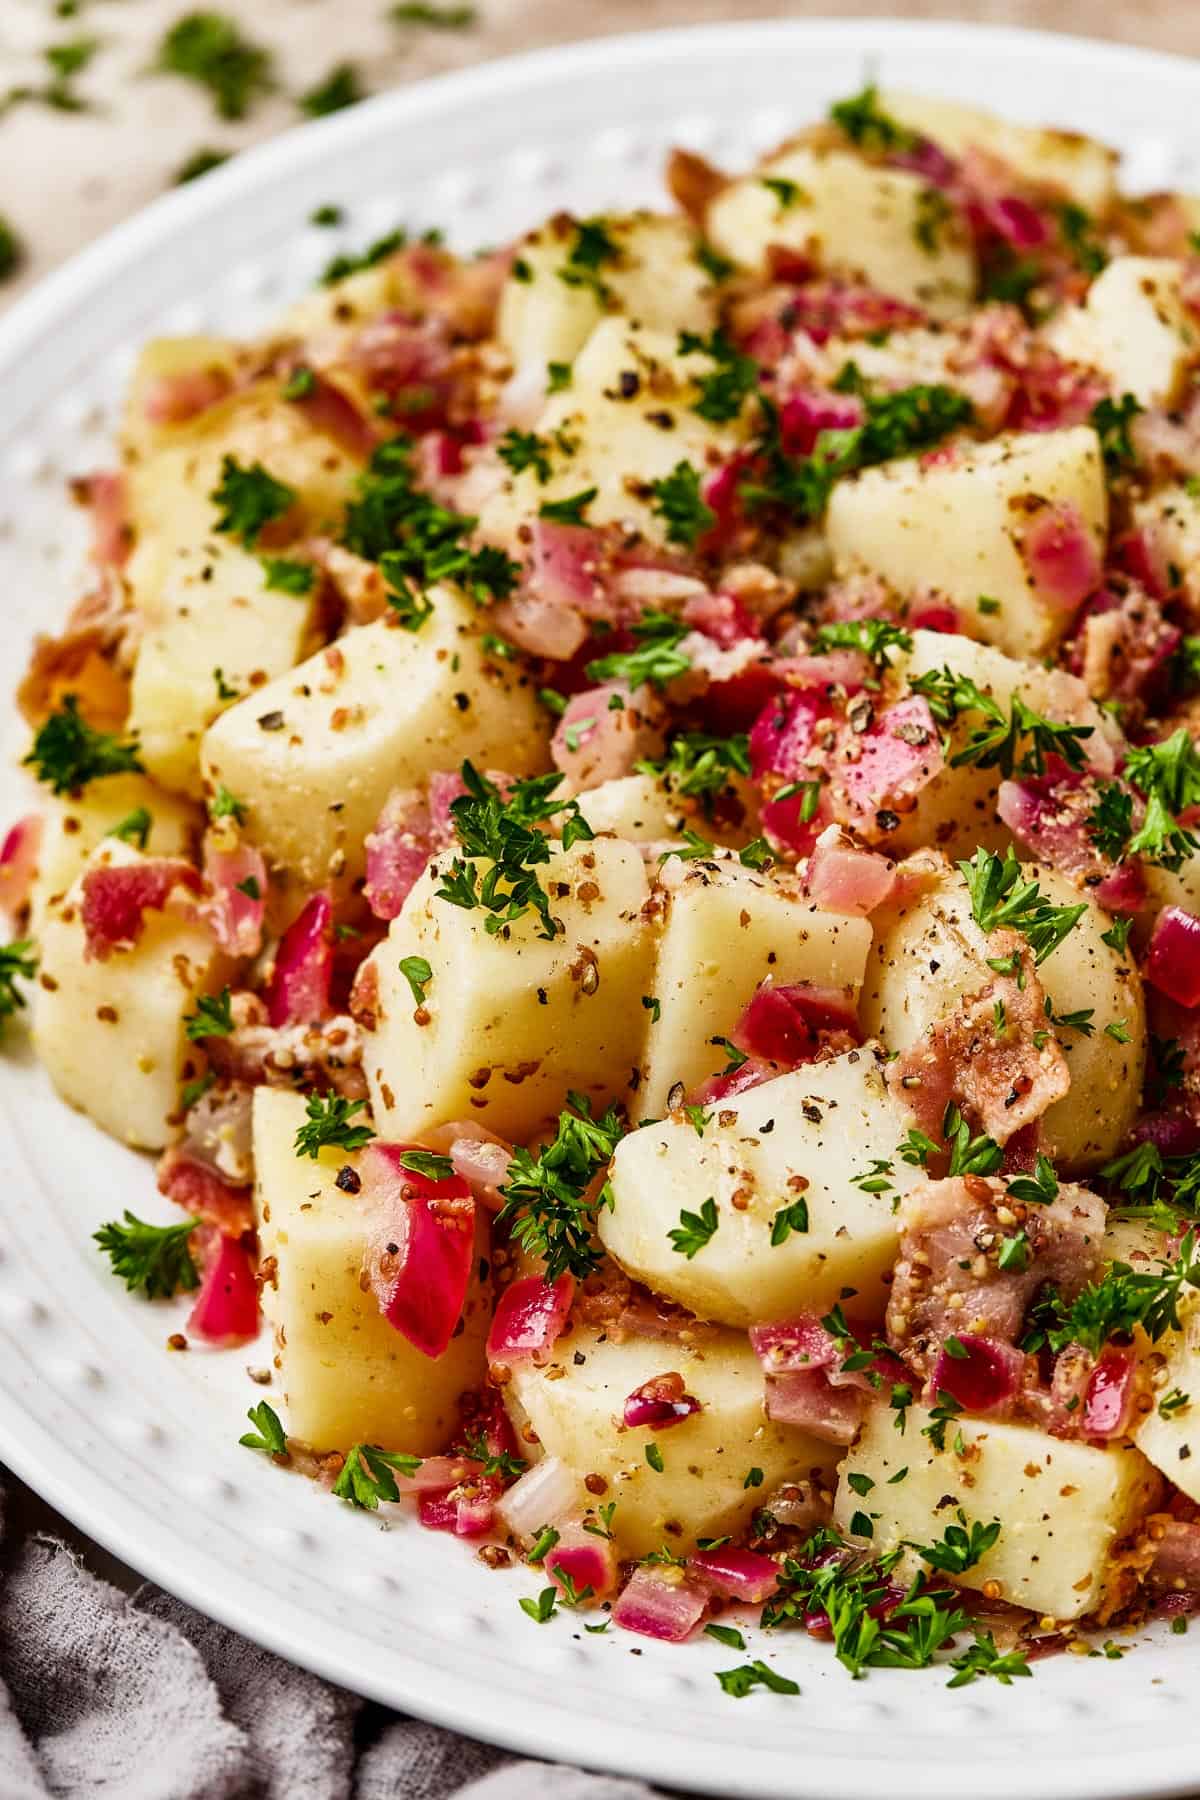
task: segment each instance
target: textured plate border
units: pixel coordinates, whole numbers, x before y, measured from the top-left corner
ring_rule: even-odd
[[[1193,1730],[1196,1653],[1189,1643],[1153,1637],[1121,1663],[1061,1659],[1015,1690],[983,1684],[946,1696],[943,1677],[876,1676],[854,1685],[823,1651],[792,1638],[754,1647],[800,1677],[801,1698],[720,1702],[711,1671],[731,1658],[706,1642],[679,1652],[617,1635],[586,1639],[565,1617],[537,1630],[515,1608],[528,1577],[485,1574],[460,1547],[399,1521],[380,1545],[379,1522],[355,1518],[235,1447],[236,1419],[255,1395],[238,1359],[162,1355],[169,1318],[125,1300],[97,1267],[86,1241],[94,1223],[122,1204],[153,1205],[147,1166],[65,1111],[19,1049],[4,1061],[0,1234],[0,1455],[55,1506],[114,1553],[207,1613],[347,1688],[523,1751],[728,1795],[977,1800],[1101,1800],[1186,1793],[1200,1782]],[[303,226],[309,204],[347,197],[356,241],[403,215],[422,225],[446,217],[455,235],[495,238],[562,202],[609,204],[653,192],[653,164],[671,140],[742,158],[859,81],[868,57],[884,78],[1098,131],[1126,149],[1134,185],[1200,180],[1197,65],[1145,52],[1018,31],[857,20],[720,27],[599,41],[485,66],[377,100],[249,152],[196,186],[166,197],[53,275],[0,322],[0,559],[9,607],[0,665],[11,686],[34,625],[62,616],[79,533],[63,523],[61,476],[100,453],[132,348],[150,331],[246,327],[307,281],[332,246]],[[6,771],[3,816],[20,803]]]

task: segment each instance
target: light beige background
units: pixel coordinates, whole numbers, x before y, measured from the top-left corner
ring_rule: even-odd
[[[148,74],[164,31],[199,0],[80,0],[76,18],[57,20],[52,0],[0,0],[0,94],[16,83],[44,81],[44,47],[82,35],[97,38],[101,47],[76,85],[91,110],[69,115],[24,104],[0,117],[0,209],[25,241],[29,257],[18,278],[0,288],[0,306],[79,246],[162,191],[186,158],[200,146],[235,150],[295,123],[300,115],[289,95],[314,85],[341,59],[355,62],[365,87],[378,91],[473,62],[553,42],[704,21],[771,16],[902,16],[1030,25],[1200,54],[1200,2],[1192,0],[980,0],[813,0],[772,7],[763,0],[478,0],[478,23],[458,33],[398,27],[387,19],[386,0],[203,0],[238,18],[248,36],[273,50],[282,92],[258,102],[248,119],[233,125],[218,121],[206,93],[177,78]]]

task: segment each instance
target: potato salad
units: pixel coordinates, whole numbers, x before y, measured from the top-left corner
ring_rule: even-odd
[[[554,216],[504,248],[467,256],[404,229],[334,262],[265,337],[153,341],[134,372],[116,465],[74,484],[93,525],[90,581],[61,633],[38,638],[19,695],[39,802],[2,840],[0,1020],[25,1028],[56,1090],[108,1134],[157,1157],[157,1187],[120,1195],[88,1250],[162,1317],[169,1352],[232,1348],[255,1374],[244,1445],[324,1489],[323,1505],[411,1514],[492,1569],[526,1570],[517,1601],[534,1625],[681,1641],[706,1633],[747,1658],[717,1676],[726,1694],[789,1693],[788,1633],[824,1640],[849,1672],[939,1667],[950,1686],[1023,1677],[1049,1651],[1119,1655],[1133,1627],[1200,1611],[1200,199],[1120,192],[1113,153],[1095,141],[869,86],[742,174],[675,152],[668,210]]]

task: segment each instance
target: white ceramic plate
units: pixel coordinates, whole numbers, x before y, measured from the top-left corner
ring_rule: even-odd
[[[523,1751],[721,1794],[900,1800],[1075,1800],[1177,1794],[1200,1787],[1194,1720],[1200,1640],[1141,1635],[1122,1661],[1058,1658],[1012,1689],[984,1682],[948,1694],[944,1675],[875,1674],[854,1684],[828,1653],[794,1633],[751,1644],[802,1685],[799,1698],[722,1696],[712,1672],[741,1659],[708,1640],[677,1650],[616,1632],[587,1637],[568,1614],[537,1627],[516,1604],[539,1584],[531,1572],[489,1573],[463,1545],[398,1520],[356,1515],[236,1445],[246,1407],[262,1396],[244,1371],[262,1355],[165,1354],[173,1313],[126,1298],[89,1242],[94,1225],[125,1207],[165,1217],[148,1162],[124,1151],[57,1102],[13,1031],[4,1057],[0,1149],[0,1456],[80,1527],[145,1574],[252,1638],[362,1694]],[[1200,185],[1198,65],[1121,48],[1011,31],[859,22],[745,25],[599,42],[489,66],[386,97],[282,138],[158,204],[57,273],[0,323],[0,581],[5,607],[0,679],[10,693],[34,630],[60,622],[81,576],[83,529],[64,502],[63,478],[107,460],[115,409],[135,347],[150,333],[250,330],[313,279],[339,240],[306,224],[314,205],[334,200],[346,208],[345,243],[359,245],[396,223],[443,226],[461,248],[500,241],[561,205],[584,209],[653,200],[665,151],[681,143],[739,163],[862,82],[865,68],[887,81],[976,101],[1020,117],[1091,130],[1122,146],[1131,186]],[[0,820],[24,808],[21,778],[4,768]]]

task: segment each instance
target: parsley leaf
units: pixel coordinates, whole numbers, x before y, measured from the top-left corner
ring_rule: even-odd
[[[554,1138],[535,1153],[524,1147],[515,1150],[500,1192],[505,1200],[498,1220],[511,1223],[513,1239],[529,1254],[545,1261],[545,1279],[552,1283],[566,1272],[582,1280],[594,1271],[602,1257],[592,1235],[597,1210],[608,1201],[607,1187],[589,1199],[595,1178],[610,1159],[623,1134],[623,1120],[615,1104],[595,1120],[587,1097],[572,1091],[568,1096],[569,1107],[560,1113]]]
[[[320,82],[299,97],[297,104],[306,115],[312,118],[323,117],[356,104],[365,97],[355,66],[347,61],[339,64]]]
[[[356,555],[381,564],[398,610],[419,613],[428,603],[412,589],[423,590],[441,581],[456,581],[480,604],[505,597],[514,590],[520,573],[517,565],[493,545],[471,550],[465,540],[474,529],[477,519],[446,509],[417,487],[412,464],[412,443],[399,437],[378,446],[356,485],[355,495],[347,507],[341,542]]]
[[[596,497],[598,489],[590,487],[571,496],[555,501],[543,501],[539,508],[539,517],[551,522],[572,525],[582,525],[586,523],[585,516],[587,508]]]
[[[714,799],[727,788],[733,774],[748,776],[750,772],[749,743],[747,734],[739,733],[726,737],[716,737],[700,731],[676,733],[671,740],[666,758],[661,761],[642,760],[635,765],[638,772],[668,784],[674,794],[702,800],[706,816],[711,816]]]
[[[913,639],[909,632],[884,619],[870,618],[830,622],[818,626],[815,635],[816,642],[821,649],[847,649],[860,651],[879,667],[889,662],[889,651],[894,648],[906,653],[913,648]]]
[[[683,1255],[690,1261],[714,1236],[720,1224],[714,1199],[708,1196],[703,1202],[698,1213],[681,1210],[679,1225],[668,1232],[668,1238],[674,1250]]]
[[[268,1402],[264,1401],[248,1410],[247,1417],[255,1428],[254,1432],[243,1434],[238,1441],[243,1446],[274,1456],[288,1454],[286,1435],[280,1420]]]
[[[652,511],[664,520],[668,540],[690,548],[714,525],[716,516],[701,496],[701,477],[695,466],[685,460],[680,460],[669,474],[652,483]]]
[[[109,829],[106,835],[135,844],[141,850],[145,850],[149,834],[153,824],[152,816],[146,807],[137,807]]]
[[[957,1512],[958,1523],[946,1526],[941,1542],[928,1546],[914,1544],[910,1545],[929,1566],[945,1574],[960,1575],[976,1565],[996,1543],[1002,1528],[998,1519],[985,1526],[976,1521],[969,1522],[961,1506]]]
[[[696,376],[699,393],[691,408],[698,416],[712,423],[728,423],[738,416],[746,398],[758,384],[758,363],[738,350],[718,327],[706,337],[691,331],[679,333],[677,352],[680,356],[702,354],[710,358],[715,366],[711,372]]]
[[[433,979],[433,970],[427,959],[412,954],[400,960],[399,967],[400,973],[405,977],[411,989],[415,1005],[419,1007],[425,1005],[426,989]]]
[[[200,1278],[190,1250],[190,1235],[200,1221],[191,1217],[164,1227],[144,1222],[126,1208],[122,1220],[106,1222],[92,1235],[100,1250],[109,1257],[113,1273],[124,1281],[127,1290],[141,1292],[149,1299],[164,1298],[198,1289]]]
[[[360,1149],[377,1135],[369,1126],[352,1124],[351,1119],[364,1108],[365,1103],[362,1099],[350,1100],[338,1095],[319,1096],[315,1094],[309,1096],[307,1103],[307,1122],[297,1129],[294,1148],[297,1156],[317,1159],[321,1150],[330,1147],[353,1151]]]
[[[185,1024],[186,1036],[190,1041],[199,1042],[211,1037],[222,1037],[231,1035],[234,1029],[230,989],[227,984],[218,995],[198,995],[194,1012],[186,1016]]]
[[[1030,1677],[1032,1672],[1025,1657],[1017,1650],[1002,1654],[997,1647],[992,1632],[978,1635],[974,1644],[959,1655],[950,1659],[949,1667],[957,1672],[947,1684],[947,1688],[958,1688],[969,1684],[980,1675],[991,1675],[1007,1687],[1015,1677]]]
[[[1086,900],[1075,906],[1053,906],[1044,898],[1036,879],[1024,880],[1019,861],[1010,847],[1003,860],[980,847],[970,861],[960,861],[957,865],[968,887],[974,920],[987,934],[1003,927],[1013,927],[1027,939],[1036,964],[1040,964],[1059,946],[1089,908]]]
[[[210,497],[219,512],[215,530],[237,536],[246,546],[253,547],[265,526],[286,514],[296,498],[295,490],[277,480],[257,461],[248,468],[242,466],[234,456],[227,453],[223,456],[220,482]]]
[[[32,767],[38,780],[47,783],[55,795],[78,792],[93,780],[110,774],[143,771],[138,744],[92,727],[79,713],[77,695],[68,692],[63,698],[61,708],[48,716],[36,733],[31,750],[23,760],[23,765]]]
[[[919,141],[915,133],[899,124],[881,110],[878,100],[878,88],[871,82],[856,95],[830,106],[829,117],[857,147],[871,151],[911,150]]]
[[[514,783],[507,797],[469,762],[464,762],[460,773],[468,791],[450,804],[451,821],[464,856],[457,856],[442,872],[442,883],[434,896],[469,911],[481,907],[491,915],[484,921],[487,932],[494,936],[532,909],[541,923],[539,936],[551,941],[562,927],[550,912],[550,900],[535,871],[551,861],[550,839],[537,826],[561,815],[560,832],[563,849],[594,837],[575,800],[553,794],[564,778],[558,771]],[[477,858],[487,861],[482,873]]]
[[[762,1686],[775,1693],[790,1695],[799,1694],[800,1688],[796,1682],[779,1674],[760,1659],[727,1671],[716,1672],[716,1678],[725,1693],[737,1698],[746,1697],[755,1686]]]
[[[17,979],[32,980],[37,968],[37,955],[33,939],[15,940],[0,948],[0,1035],[4,1031],[5,1021],[26,1004],[24,997],[15,984]]]
[[[297,596],[304,596],[311,592],[315,581],[315,569],[311,563],[284,558],[266,558],[263,563],[266,589]]]
[[[661,689],[673,679],[689,670],[692,662],[678,647],[690,629],[678,619],[661,611],[647,610],[630,628],[639,645],[632,651],[616,652],[590,662],[585,666],[589,679],[599,682],[624,680],[631,688],[648,682]]]
[[[209,90],[221,118],[236,120],[244,118],[255,100],[273,89],[270,53],[242,36],[237,20],[225,14],[204,11],[186,14],[171,27],[161,43],[157,65],[159,71],[185,77]]]
[[[1117,472],[1136,462],[1136,454],[1130,435],[1130,423],[1145,410],[1133,394],[1125,393],[1118,401],[1108,397],[1102,399],[1092,409],[1089,420],[1099,435],[1105,463],[1110,472]]]
[[[333,1496],[346,1501],[353,1507],[365,1510],[377,1510],[381,1502],[397,1502],[400,1495],[393,1470],[411,1478],[420,1469],[422,1459],[408,1454],[387,1451],[375,1445],[356,1443],[346,1455],[342,1468],[332,1488]]]

